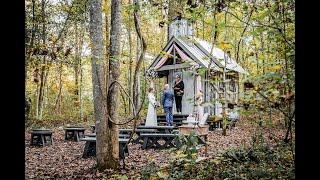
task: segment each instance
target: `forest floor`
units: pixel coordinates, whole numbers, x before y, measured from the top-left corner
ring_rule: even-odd
[[[26,178],[31,179],[105,179],[102,177],[115,178],[116,180],[119,175],[124,174],[131,179],[137,179],[142,169],[151,161],[155,161],[157,165],[162,166],[166,165],[174,154],[174,149],[156,150],[152,149],[142,150],[140,144],[129,144],[129,155],[125,158],[126,167],[117,173],[111,171],[100,172],[95,169],[96,162],[95,158],[84,159],[81,157],[83,152],[85,142],[80,142],[64,141],[64,132],[62,128],[55,128],[53,136],[54,140],[54,146],[38,147],[30,147],[30,135],[27,131],[25,135],[26,153],[26,159],[25,163],[26,169]],[[220,130],[210,131],[208,137],[209,144],[207,157],[213,157],[218,153],[232,147],[247,146],[251,143],[251,137],[256,131],[255,125],[248,120],[242,120],[237,123],[236,127],[230,130],[227,130],[227,136],[222,136],[222,131]],[[268,143],[274,143],[275,139],[283,138],[285,132],[279,127],[275,128],[263,128],[262,131]],[[199,157],[205,157],[204,146],[201,146],[199,150]],[[85,133],[91,133],[88,127]],[[118,174],[113,176],[112,174]]]

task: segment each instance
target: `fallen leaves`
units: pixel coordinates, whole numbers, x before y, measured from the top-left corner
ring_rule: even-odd
[[[125,162],[125,169],[116,172],[112,170],[108,170],[100,172],[95,169],[96,161],[94,157],[85,159],[81,158],[85,142],[64,141],[64,131],[60,128],[54,129],[53,137],[55,142],[53,146],[37,147],[30,147],[30,134],[26,133],[26,137],[25,141],[26,145],[26,157],[25,162],[27,179],[34,179],[43,178],[47,179],[51,178],[56,179],[119,179],[122,175],[126,175],[130,179],[138,179],[141,171],[150,161],[155,161],[158,166],[162,167],[169,163],[170,159],[175,156],[180,155],[172,149],[165,149],[161,150],[157,149],[152,149],[142,150],[140,144],[129,144],[129,156],[126,157]],[[251,137],[255,130],[254,126],[248,121],[243,120],[238,122],[237,127],[227,131],[227,136],[222,136],[221,130],[216,130],[208,133],[208,157],[214,157],[220,152],[232,147],[244,146],[248,146],[251,141]],[[265,130],[264,136],[267,137],[268,143],[273,143],[276,139],[283,138],[284,134],[282,129],[273,129]],[[205,157],[205,146],[199,146],[198,155],[201,157]],[[214,162],[219,163],[218,159]]]

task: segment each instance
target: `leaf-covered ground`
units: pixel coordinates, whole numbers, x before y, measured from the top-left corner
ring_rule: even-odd
[[[85,142],[80,142],[64,141],[64,132],[61,128],[54,129],[54,135],[53,133],[54,142],[54,146],[38,147],[30,147],[30,135],[27,131],[25,140],[26,146],[26,159],[25,163],[26,167],[26,176],[30,179],[46,179],[50,178],[57,179],[103,179],[104,177],[117,179],[119,175],[124,174],[131,179],[137,179],[142,168],[150,162],[150,160],[154,160],[156,164],[162,166],[166,165],[174,153],[173,149],[159,150],[150,149],[146,150],[141,150],[141,145],[135,144],[129,144],[129,156],[127,156],[125,162],[127,167],[119,172],[113,172],[112,170],[103,172],[99,172],[95,169],[96,161],[94,158],[83,159],[81,156],[83,151]],[[208,138],[209,143],[207,156],[210,157],[214,156],[219,152],[223,151],[231,147],[246,146],[250,144],[252,135],[256,130],[255,125],[244,120],[238,122],[236,127],[227,131],[227,136],[221,136],[221,130],[216,130],[209,133]],[[263,131],[268,143],[273,143],[275,139],[283,138],[284,134],[283,130],[275,128],[264,128]],[[204,157],[205,155],[204,151],[205,149],[203,145],[199,150],[199,155]],[[91,133],[89,128],[87,128],[86,133]]]

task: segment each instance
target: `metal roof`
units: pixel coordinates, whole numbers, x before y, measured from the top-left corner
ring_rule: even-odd
[[[206,51],[211,52],[211,48],[212,50],[212,51],[211,55],[216,59],[224,66],[225,66],[225,58],[226,56],[226,61],[227,63],[226,68],[230,70],[233,70],[240,73],[248,74],[248,72],[243,69],[236,61],[227,55],[222,49],[215,47],[212,49],[212,45],[206,41],[202,40],[198,38],[194,38],[196,42],[200,44]]]
[[[212,46],[209,42],[197,38],[179,37],[172,36],[167,44],[163,50],[164,51],[168,51],[169,47],[171,46],[173,42],[175,42],[191,57],[193,61],[197,62],[200,66],[208,68],[210,62],[210,58],[212,58],[211,68],[217,71],[221,71],[224,66],[225,62],[224,60],[226,56],[227,61],[227,65],[226,66],[227,70],[232,70],[241,73],[248,74],[248,72],[243,69],[240,65],[236,63],[236,61],[227,55],[224,51],[219,48],[215,47],[212,50],[211,57],[210,54]],[[161,58],[161,57],[162,56],[158,55],[153,62],[149,67],[150,68],[156,65]]]

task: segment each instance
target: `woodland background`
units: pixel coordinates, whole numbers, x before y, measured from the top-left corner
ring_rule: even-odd
[[[232,58],[251,74],[240,79],[241,89],[239,106],[244,107],[241,111],[241,121],[245,124],[239,126],[239,130],[229,132],[226,137],[213,132],[211,138],[220,141],[214,143],[212,149],[225,150],[232,144],[239,145],[238,139],[252,138],[250,149],[228,149],[218,162],[209,160],[204,164],[196,164],[192,161],[190,167],[170,171],[170,178],[185,177],[206,177],[216,173],[218,177],[229,178],[240,172],[240,177],[268,177],[294,179],[295,109],[295,0],[278,0],[274,1],[262,0],[188,0],[166,1],[140,0],[102,1],[102,39],[100,44],[90,38],[90,30],[94,29],[94,23],[90,22],[90,18],[97,17],[95,13],[100,13],[98,6],[90,6],[100,0],[25,0],[25,28],[26,128],[48,127],[53,128],[65,126],[69,124],[95,124],[94,105],[96,98],[93,93],[96,89],[92,86],[94,74],[92,67],[99,68],[99,78],[106,80],[119,77],[118,82],[128,92],[128,96],[122,91],[113,92],[113,98],[109,103],[118,98],[118,105],[109,112],[118,112],[117,122],[124,122],[133,111],[128,102],[132,98],[135,109],[141,108],[138,118],[141,122],[147,111],[146,89],[150,86],[145,69],[161,51],[167,41],[168,25],[177,13],[193,22],[196,37],[203,39],[224,50],[230,52]],[[27,148],[27,163],[28,173],[32,174],[40,158],[34,155],[40,150]],[[155,174],[159,164],[148,165],[144,160],[139,171],[141,177],[150,178],[150,174]],[[102,56],[96,57],[91,48],[102,45],[106,52]],[[75,169],[61,165],[63,171],[56,167],[55,176],[65,177],[59,173]],[[85,174],[83,176],[97,177],[102,175],[81,170],[77,171]],[[55,148],[68,148],[71,144],[66,144],[59,135],[60,146]],[[49,147],[44,153],[52,154],[60,152]],[[44,167],[33,174],[48,173],[48,168]],[[206,170],[197,172],[189,171],[191,166]],[[158,153],[150,152],[150,156],[161,158]],[[138,157],[140,149],[136,149],[132,156]],[[169,164],[173,167],[181,168],[174,161]],[[113,16],[121,17],[121,21],[113,21]],[[119,29],[111,29],[113,23],[118,25]],[[109,56],[111,53],[120,55],[115,58]],[[118,32],[120,37],[111,35]],[[269,145],[269,140],[277,145]],[[78,160],[78,165],[86,162]],[[62,156],[71,158],[71,154]],[[48,158],[48,164],[54,160]],[[98,61],[99,57],[106,61]],[[132,122],[124,126],[132,126]],[[90,160],[90,167],[94,162]],[[109,72],[109,68],[115,71]],[[180,155],[178,159],[183,159]]]

